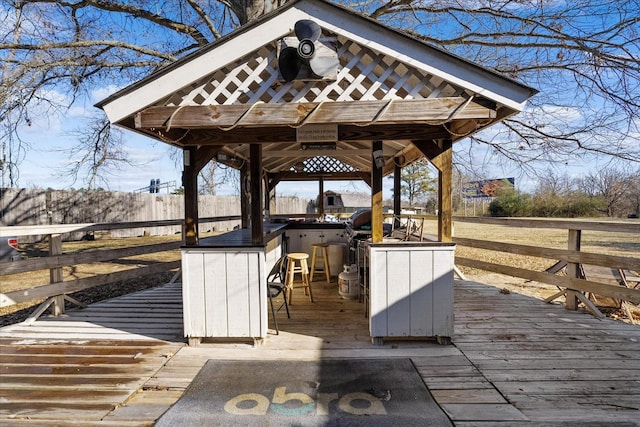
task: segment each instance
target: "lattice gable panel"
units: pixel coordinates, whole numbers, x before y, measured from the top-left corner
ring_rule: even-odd
[[[311,173],[332,173],[355,172],[357,169],[335,158],[328,156],[318,156],[301,161],[302,166],[295,165],[291,167],[291,171]]]
[[[465,96],[464,90],[442,79],[399,61],[395,58],[377,52],[343,37],[337,37],[338,53],[341,65],[336,81],[302,81],[284,82],[279,77],[276,41],[265,45],[237,61],[217,70],[206,78],[182,89],[164,101],[162,105],[220,105],[264,103],[345,101],[364,100],[417,99],[444,97]]]

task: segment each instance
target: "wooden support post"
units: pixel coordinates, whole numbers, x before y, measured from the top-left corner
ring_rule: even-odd
[[[250,144],[250,178],[251,208],[251,231],[252,245],[263,245],[263,227],[262,188],[262,146],[259,144]]]
[[[453,178],[452,147],[452,139],[446,139],[436,143],[435,141],[421,140],[412,141],[415,146],[423,153],[438,170],[438,240],[444,242],[451,242],[453,237],[453,223],[452,214],[453,209],[452,200]]]
[[[573,251],[580,251],[581,241],[581,230],[577,230],[569,229],[568,240],[568,250]],[[567,289],[565,296],[565,308],[572,310],[577,310],[579,302],[577,291]],[[578,263],[567,262],[567,276],[573,278],[580,278],[580,267]]]
[[[185,215],[185,222],[183,239],[186,245],[195,246],[198,244],[198,203],[197,177],[198,171],[196,165],[196,147],[186,147],[183,151],[183,159],[184,165],[182,181],[183,179]]]
[[[269,179],[265,176],[264,184],[265,192],[265,218],[269,218],[276,213],[277,208],[276,199],[276,193],[275,186],[269,186]]]
[[[269,193],[269,210],[271,214],[276,214],[277,212],[277,195],[276,188],[275,186],[272,188],[270,188]]]
[[[250,197],[250,187],[249,166],[247,162],[245,162],[240,169],[240,188],[241,228],[245,229],[250,226],[250,206],[251,202]]]
[[[263,193],[264,201],[263,199],[264,213],[264,220],[266,221],[270,220],[271,215],[270,192],[268,186],[268,180],[266,174],[263,174],[262,177],[261,184],[263,187]]]
[[[438,190],[439,195],[438,200],[438,239],[442,242],[451,242],[453,235],[452,213],[453,207],[452,202],[453,180],[452,147],[452,139],[447,139],[442,141],[441,146],[441,152],[437,157],[437,162],[433,162],[439,170]]]
[[[319,181],[319,186],[318,207],[318,213],[320,218],[324,220],[324,180],[323,176],[320,176]]]
[[[383,144],[379,139],[378,141],[373,141],[372,146],[372,197],[371,216],[372,238],[372,243],[381,243],[383,239],[383,218],[382,205],[383,197],[382,178],[383,168],[376,165],[375,156],[378,152],[382,152]]]
[[[398,164],[394,164],[394,172],[393,195],[393,203],[394,217],[393,228],[397,229],[401,227],[400,214],[401,216],[401,178],[402,168]]]

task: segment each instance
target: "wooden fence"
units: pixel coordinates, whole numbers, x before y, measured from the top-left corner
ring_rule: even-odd
[[[23,226],[49,224],[111,223],[161,221],[184,217],[184,196],[168,194],[131,193],[103,191],[19,189],[0,189],[0,226]],[[240,215],[240,197],[231,195],[199,195],[198,200],[198,212],[209,217]],[[66,236],[71,240],[78,240],[84,237],[84,233],[109,233],[111,237],[133,237],[148,233],[155,235],[169,235],[182,232],[180,223],[170,222],[163,226],[131,228],[121,228],[115,227],[99,230],[80,230]],[[307,212],[310,208],[310,200],[292,196],[278,196],[275,203],[276,211],[271,214],[293,212]],[[236,224],[220,221],[209,225],[219,231],[229,230]],[[22,243],[37,241],[38,236],[22,236]],[[201,232],[207,229],[201,228]]]
[[[456,257],[456,264],[549,284],[576,291],[587,292],[633,302],[640,305],[640,290],[627,288],[619,286],[593,282],[580,278],[579,265],[584,264],[610,268],[640,271],[640,258],[591,253],[581,251],[581,234],[583,230],[636,234],[640,240],[640,223],[546,219],[490,218],[472,217],[455,217],[454,221],[482,224],[493,224],[511,227],[532,228],[546,228],[567,230],[567,250],[508,243],[503,243],[464,238],[454,238],[455,244],[483,249],[546,258],[567,263],[567,275],[563,276],[544,272],[535,271],[460,257]]]

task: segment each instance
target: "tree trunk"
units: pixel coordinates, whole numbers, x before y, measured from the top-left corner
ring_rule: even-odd
[[[232,9],[239,19],[241,26],[248,22],[254,20],[263,15],[271,11],[281,5],[285,3],[285,0],[231,0],[229,3]]]

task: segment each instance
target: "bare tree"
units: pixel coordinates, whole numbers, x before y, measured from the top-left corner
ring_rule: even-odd
[[[623,213],[636,218],[640,217],[640,167],[630,174],[627,181],[624,201],[622,209],[626,209]]]
[[[581,188],[587,195],[600,197],[606,202],[606,215],[610,217],[619,216],[622,214],[621,209],[630,184],[634,181],[632,176],[616,168],[605,168],[589,174],[581,180]]]
[[[99,115],[88,120],[83,127],[70,134],[70,138],[74,136],[77,143],[72,149],[64,150],[68,156],[68,164],[60,170],[59,176],[69,178],[74,183],[79,180],[85,183],[87,189],[95,189],[102,184],[107,188],[109,187],[108,176],[117,172],[122,163],[132,165],[126,153],[122,131],[111,126],[107,118],[103,115]]]
[[[472,145],[488,146],[501,158],[535,170],[541,161],[572,162],[591,153],[640,163],[640,149],[637,140],[640,104],[640,0],[574,0],[569,3],[546,0],[366,0],[349,3],[360,12],[391,26],[403,29],[426,41],[540,89],[541,93],[533,99],[525,112],[473,137]],[[146,0],[0,0],[0,56],[2,81],[0,85],[0,141],[10,155],[3,166],[13,185],[18,177],[17,165],[29,142],[21,138],[20,128],[29,124],[34,108],[54,114],[63,114],[76,98],[88,96],[92,89],[124,85],[191,52],[281,4],[283,0],[167,0],[161,4]],[[50,96],[53,92],[66,94],[63,100]]]
[[[411,207],[415,206],[415,203],[419,201],[426,201],[425,199],[428,194],[435,191],[437,179],[432,175],[429,162],[425,159],[417,161],[402,168],[400,179],[401,183],[400,189],[401,195],[405,197]]]
[[[567,174],[559,175],[550,169],[547,169],[542,176],[538,177],[538,183],[534,193],[537,195],[560,196],[566,195],[576,190],[577,185],[575,181],[571,179]]]
[[[229,182],[233,183],[233,187],[236,194],[240,194],[239,184],[237,179],[239,174],[233,169],[225,165],[212,161],[203,168],[199,174],[199,194],[216,195],[219,187],[224,184]]]
[[[503,126],[478,134],[472,141],[489,145],[506,159],[517,162],[523,166],[532,165],[538,168],[538,161],[571,162],[590,153],[640,162],[640,148],[637,141],[640,106],[640,8],[639,0],[576,0],[560,4],[549,0],[444,0],[392,1],[372,2],[378,7],[370,15],[391,24],[400,22],[421,38],[542,90],[540,94],[532,99],[526,111],[514,118],[505,121]]]

